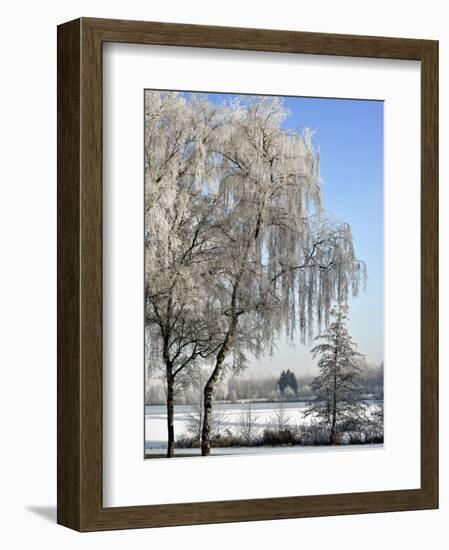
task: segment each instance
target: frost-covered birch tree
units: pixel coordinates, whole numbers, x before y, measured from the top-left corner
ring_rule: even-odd
[[[315,397],[305,414],[312,414],[327,425],[330,431],[330,443],[334,445],[337,441],[338,426],[341,422],[349,418],[354,421],[364,410],[358,378],[362,369],[359,359],[361,356],[346,327],[347,315],[347,308],[339,304],[331,312],[332,321],[323,334],[316,338],[321,342],[312,349],[313,356],[318,358],[318,364],[319,374],[312,383],[312,387]]]
[[[162,368],[165,377],[167,401],[167,430],[168,434],[167,457],[174,455],[174,409],[175,383],[180,376],[214,354],[216,344],[211,338],[214,333],[213,308],[206,308],[210,298],[202,284],[202,275],[215,250],[208,231],[214,206],[215,198],[204,193],[205,180],[215,177],[216,169],[207,152],[219,123],[217,111],[200,98],[188,104],[178,94],[147,91],[145,97],[145,312],[146,330],[149,336],[146,340],[146,354],[147,368]]]
[[[222,173],[216,193],[218,204],[214,239],[221,252],[215,259],[211,269],[214,274],[210,291],[221,312],[219,341],[213,370],[204,390],[204,415],[202,435],[202,455],[210,454],[210,421],[214,389],[227,364],[237,369],[244,366],[248,351],[256,355],[271,349],[276,338],[285,330],[292,338],[297,332],[302,341],[313,334],[314,323],[327,322],[332,302],[337,299],[345,303],[351,291],[355,296],[366,275],[364,264],[356,258],[349,226],[334,221],[322,212],[318,155],[314,150],[309,132],[298,133],[282,129],[281,125],[287,114],[280,99],[268,97],[249,97],[229,105],[224,116],[224,138],[214,152],[223,162]]]

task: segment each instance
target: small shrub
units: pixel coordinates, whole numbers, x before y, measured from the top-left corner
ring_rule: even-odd
[[[175,447],[178,448],[182,449],[195,448],[199,448],[200,446],[200,439],[195,437],[187,436],[180,436],[175,442]]]
[[[260,445],[276,446],[291,445],[296,445],[300,444],[300,440],[295,432],[291,429],[287,428],[279,430],[274,429],[270,428],[266,428],[262,433]]]

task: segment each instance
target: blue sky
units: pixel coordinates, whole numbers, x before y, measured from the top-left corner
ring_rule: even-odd
[[[283,128],[298,129],[307,127],[314,131],[314,145],[320,148],[323,206],[341,220],[349,223],[352,229],[357,256],[366,263],[368,271],[367,292],[350,302],[350,332],[369,362],[378,363],[383,360],[383,142],[383,101],[316,98],[285,97],[283,102],[291,113],[283,124]],[[299,345],[293,348],[280,341],[275,357],[262,359],[262,367],[276,371],[289,368],[296,372],[315,369],[309,349]],[[212,102],[218,103],[230,98],[230,94],[211,94],[207,95]]]
[[[350,303],[351,332],[362,353],[366,354],[367,360],[377,363],[383,360],[383,147],[383,101],[312,98],[285,98],[285,104],[292,114],[284,123],[284,127],[294,129],[301,125],[315,130],[314,143],[320,147],[323,206],[338,218],[349,223],[352,229],[356,252],[359,258],[365,261],[368,269],[368,290]]]

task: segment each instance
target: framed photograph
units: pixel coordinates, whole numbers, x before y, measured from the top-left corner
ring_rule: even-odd
[[[82,531],[260,520],[438,508],[438,43],[434,41],[82,18],[58,26],[58,523]]]

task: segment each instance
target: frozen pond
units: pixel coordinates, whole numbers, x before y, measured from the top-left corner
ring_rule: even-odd
[[[219,403],[214,405],[214,410],[220,418],[222,431],[229,430],[234,433],[237,431],[242,415],[248,412],[250,406],[254,424],[255,433],[264,429],[267,423],[274,420],[276,411],[282,410],[284,415],[293,424],[304,422],[302,412],[307,405],[306,402],[277,403],[271,402],[255,403]],[[166,405],[146,405],[145,410],[145,428],[146,448],[165,448],[167,437]],[[174,426],[176,437],[186,432],[190,417],[197,414],[198,407],[190,405],[175,405],[174,420]]]
[[[213,407],[220,424],[220,432],[237,434],[243,417],[248,414],[249,407],[251,411],[251,418],[255,435],[262,431],[270,424],[276,424],[280,418],[287,424],[292,426],[303,425],[311,422],[311,416],[304,417],[304,411],[309,403],[302,401],[298,402],[282,402],[216,403]],[[146,405],[145,410],[145,454],[161,454],[166,448],[167,435],[166,414],[166,405]],[[175,438],[187,435],[189,423],[191,423],[193,418],[198,417],[198,407],[190,405],[175,405],[174,418]],[[246,448],[241,448],[212,449],[212,454],[246,454],[266,452],[273,452],[273,448],[252,447]],[[176,449],[176,455],[186,454],[191,455],[199,454],[199,449]],[[295,450],[290,448],[290,452]]]

